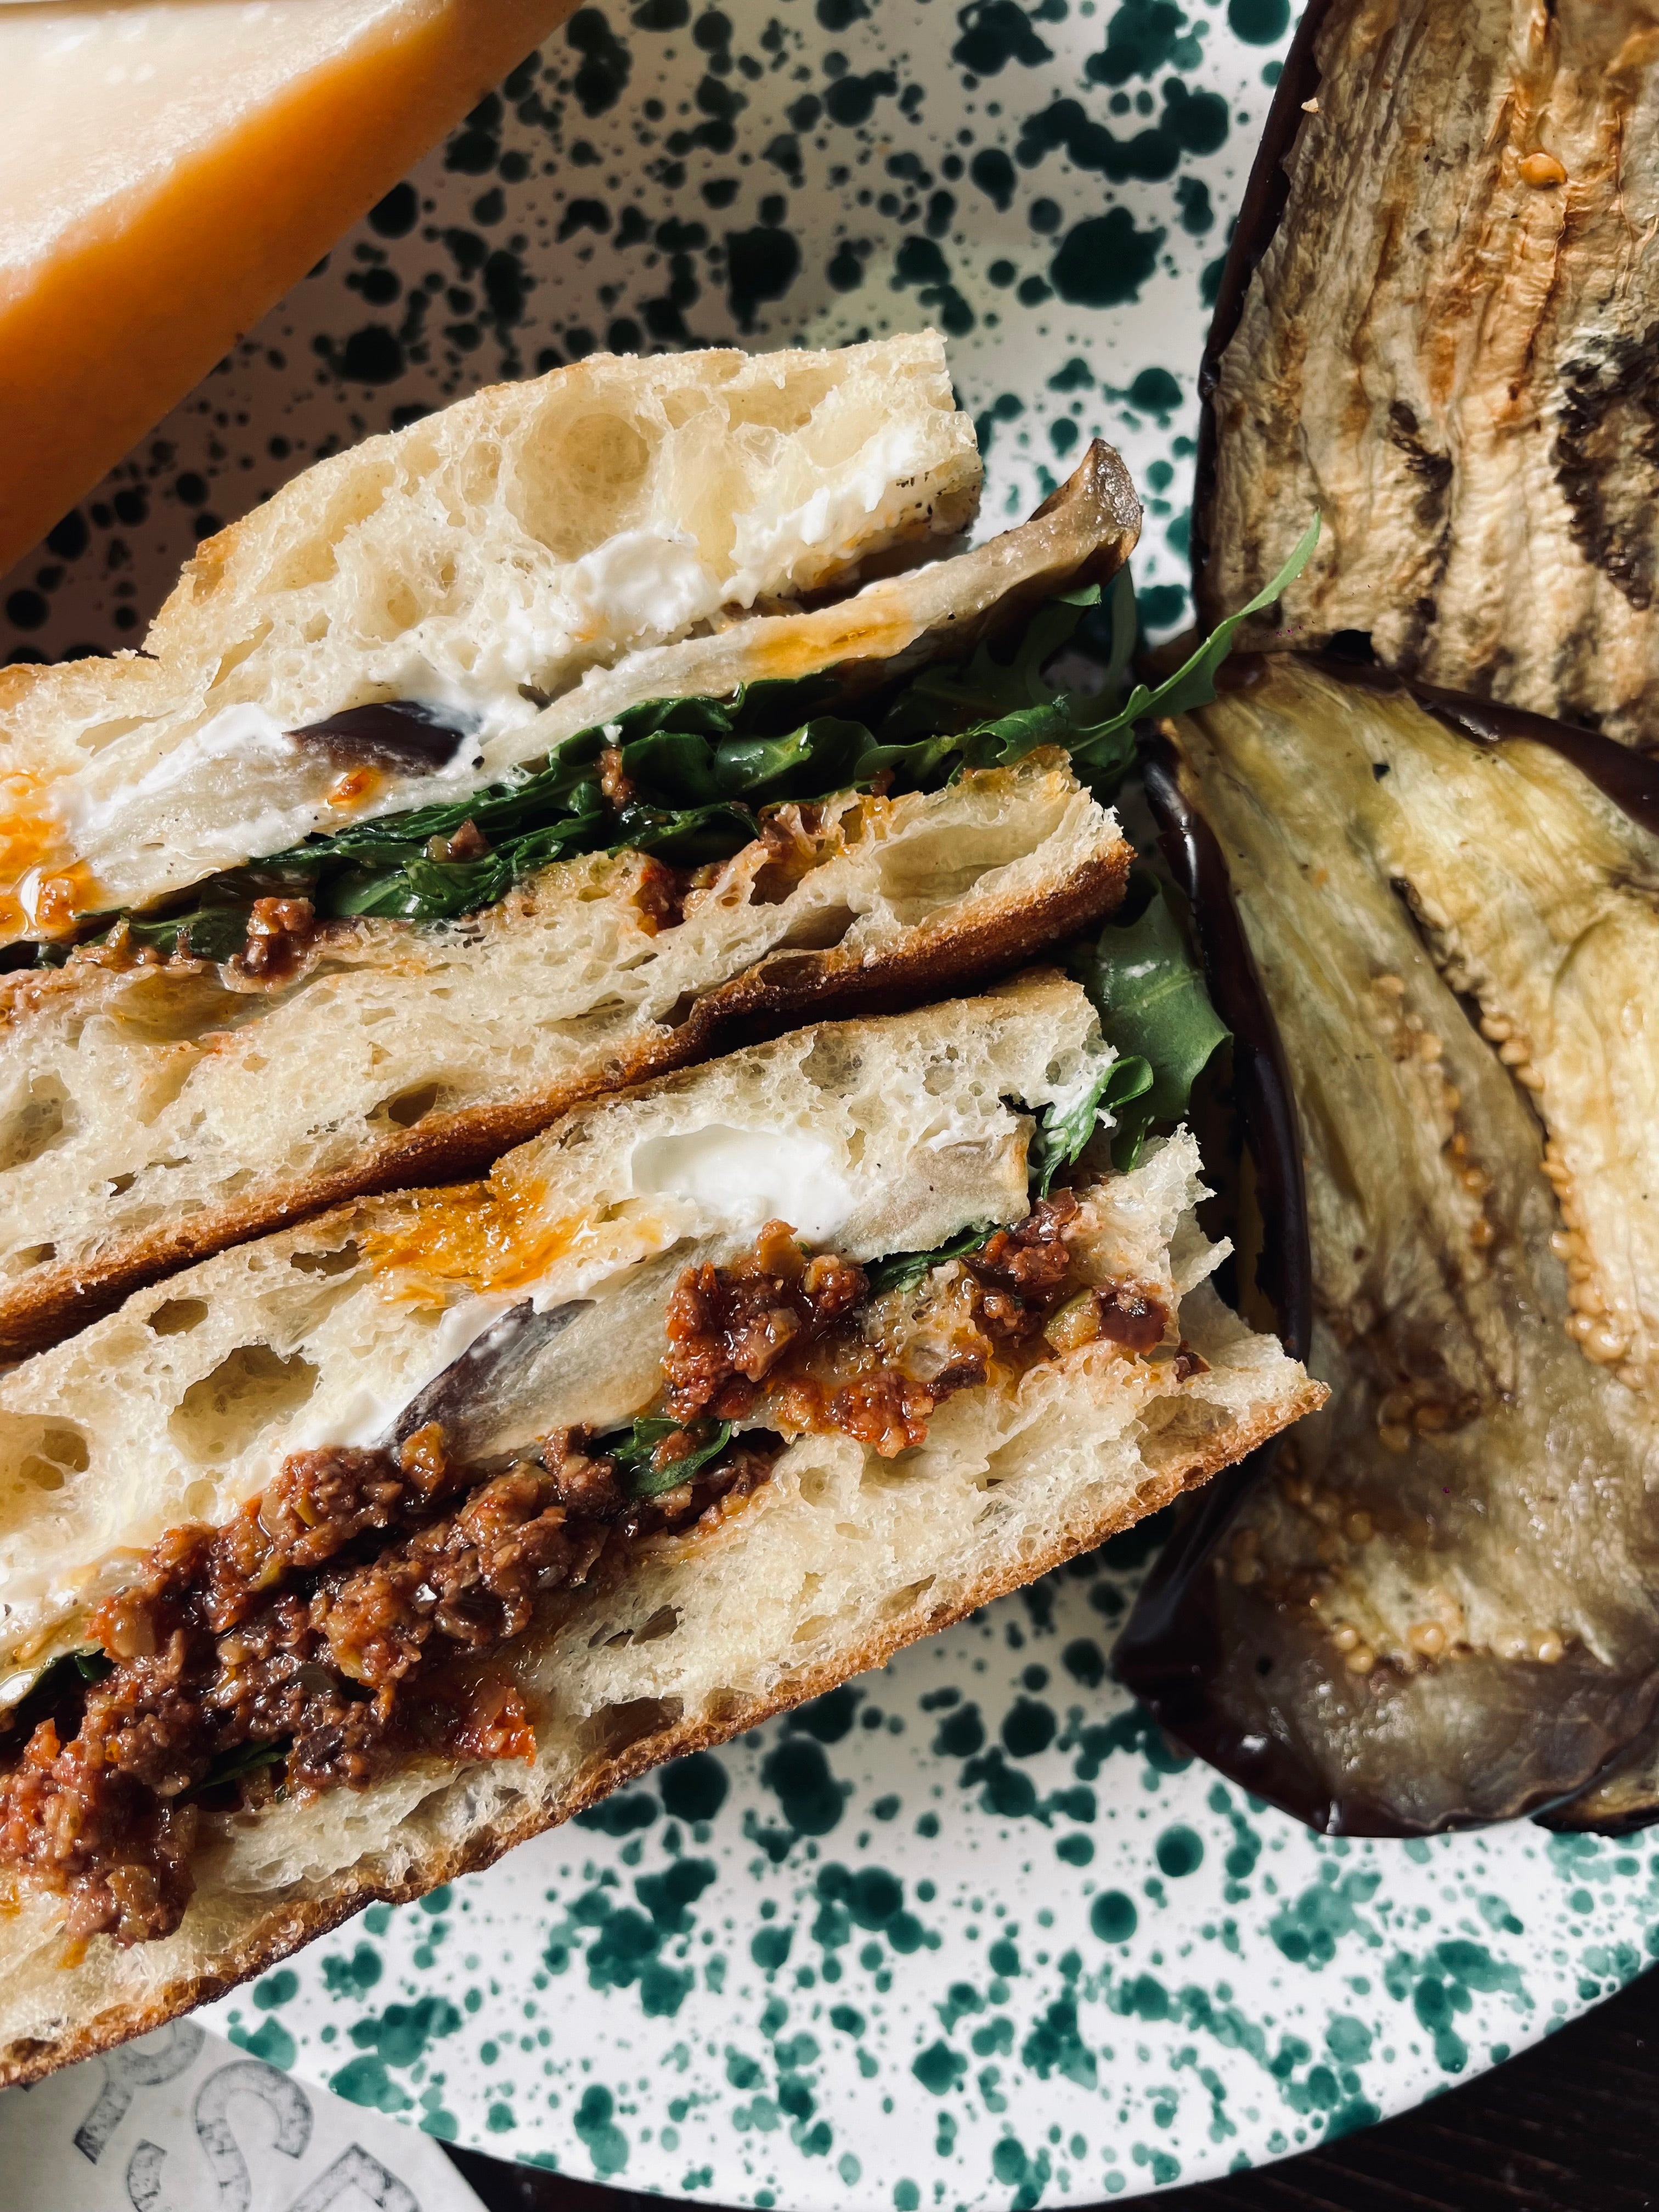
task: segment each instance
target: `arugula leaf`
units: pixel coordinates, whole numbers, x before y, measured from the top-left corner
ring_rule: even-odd
[[[44,1692],[54,1698],[60,1697],[70,1690],[95,1684],[107,1678],[113,1670],[113,1663],[100,1649],[91,1647],[63,1654],[45,1667],[31,1685],[27,1695],[33,1698]]]
[[[1139,870],[1132,881],[1152,893],[1133,921],[1107,924],[1096,941],[1075,947],[1067,965],[1095,1005],[1107,1037],[1126,1057],[1115,1065],[1133,1064],[1146,1070],[1146,1082],[1136,1091],[1121,1093],[1115,1104],[1133,1104],[1133,1114],[1118,1114],[1113,1151],[1117,1166],[1132,1166],[1152,1124],[1177,1122],[1187,1110],[1193,1084],[1230,1033],[1217,1016],[1162,885]]]
[[[1112,580],[1110,603],[1111,642],[1102,690],[1107,696],[1121,699],[1131,674],[1133,659],[1139,635],[1139,617],[1131,570],[1127,563]]]
[[[821,716],[777,738],[730,738],[717,748],[714,773],[722,794],[762,804],[794,799],[822,798],[862,780],[859,765],[870,744],[870,732],[864,723],[836,716]]]
[[[286,1737],[266,1742],[252,1742],[236,1747],[216,1759],[200,1782],[188,1793],[191,1798],[236,1781],[261,1768],[285,1764],[292,1740]]]
[[[130,937],[134,943],[157,946],[171,956],[183,938],[185,951],[192,957],[214,961],[227,960],[242,950],[246,939],[248,914],[246,907],[218,906],[199,909],[189,915],[158,921],[129,920]]]
[[[1111,1081],[1116,1062],[1103,1069],[1090,1090],[1068,1110],[1061,1114],[1053,1101],[1043,1109],[1028,1149],[1027,1167],[1033,1190],[1039,1198],[1047,1196],[1057,1172],[1077,1159],[1095,1132],[1102,1100]]]
[[[866,1267],[866,1279],[872,1297],[913,1288],[933,1269],[950,1261],[969,1255],[983,1245],[993,1233],[996,1224],[988,1221],[972,1224],[944,1245],[928,1252],[902,1253],[888,1256]]]
[[[1012,659],[1000,660],[988,640],[982,640],[966,664],[927,667],[908,685],[882,723],[884,740],[901,739],[911,732],[976,731],[1030,708],[1052,705],[1056,695],[1042,673],[1073,635],[1086,611],[1099,603],[1099,586],[1093,584],[1056,595],[1036,611],[1018,638]]]
[[[1043,1112],[1028,1152],[1028,1173],[1036,1196],[1046,1197],[1058,1172],[1079,1158],[1093,1136],[1102,1114],[1115,1115],[1115,1109],[1152,1089],[1153,1073],[1144,1058],[1120,1056],[1103,1070],[1090,1090],[1062,1115],[1051,1103]]]
[[[725,859],[758,835],[759,823],[750,811],[733,803],[725,802],[672,814],[641,809],[637,815],[624,808],[618,818],[618,825],[629,832],[616,843],[656,854],[681,866],[696,866]]]
[[[1152,1064],[1143,1055],[1122,1055],[1115,1062],[1109,1084],[1101,1102],[1101,1110],[1110,1114],[1113,1121],[1112,1152],[1114,1165],[1123,1170],[1134,1166],[1151,1119],[1145,1103],[1154,1091],[1158,1076]],[[1127,1115],[1122,1109],[1133,1104],[1135,1113]]]
[[[1310,560],[1320,535],[1321,518],[1316,513],[1306,532],[1278,574],[1249,603],[1224,619],[1174,673],[1152,690],[1138,683],[1115,713],[1081,732],[1072,748],[1074,758],[1089,766],[1097,749],[1110,754],[1121,735],[1140,720],[1186,712],[1214,700],[1214,680],[1240,627],[1249,617],[1275,602]],[[1115,645],[1119,606],[1114,605]]]
[[[113,1664],[100,1650],[90,1648],[60,1655],[42,1667],[21,1697],[0,1711],[0,1730],[28,1729],[59,1708],[66,1698],[106,1678],[113,1670]]]
[[[193,912],[129,923],[139,941],[210,959],[230,958],[245,943],[247,904],[270,889],[310,898],[320,915],[393,917],[435,923],[486,908],[550,862],[586,853],[636,848],[688,867],[725,860],[757,834],[760,807],[866,787],[881,776],[895,792],[936,789],[964,771],[1012,765],[1041,744],[1062,747],[1097,796],[1108,798],[1133,762],[1135,726],[1148,716],[1182,711],[1212,698],[1215,673],[1243,619],[1274,600],[1311,556],[1319,530],[1317,518],[1279,574],[1157,688],[1135,684],[1124,696],[1138,629],[1128,570],[1114,579],[1109,603],[1111,647],[1102,689],[1085,696],[1055,686],[1045,675],[1102,595],[1098,585],[1063,592],[1036,610],[1006,659],[985,639],[963,664],[926,668],[887,698],[873,696],[867,720],[823,711],[836,697],[836,672],[742,685],[727,697],[642,701],[470,796],[349,825],[205,884]],[[442,844],[470,822],[490,848],[472,860],[444,860]],[[617,748],[629,796],[616,805],[601,790],[601,754]]]
[[[690,1452],[659,1468],[653,1455],[665,1438],[680,1431],[683,1425],[667,1418],[646,1416],[636,1419],[630,1428],[597,1440],[594,1450],[613,1458],[630,1496],[647,1500],[678,1487],[724,1449],[733,1434],[732,1423],[714,1423],[705,1438]]]

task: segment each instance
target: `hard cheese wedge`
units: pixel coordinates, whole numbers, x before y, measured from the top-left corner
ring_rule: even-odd
[[[575,0],[188,0],[109,5],[46,0],[0,9],[0,573],[26,551],[416,160],[573,8]]]

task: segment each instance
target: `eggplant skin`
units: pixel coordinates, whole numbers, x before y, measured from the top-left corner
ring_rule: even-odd
[[[1659,740],[1651,698],[1659,657],[1659,12],[1634,0],[1314,0],[1293,50],[1233,247],[1202,382],[1207,408],[1194,534],[1197,606],[1212,623],[1275,571],[1318,507],[1327,526],[1317,556],[1282,600],[1284,632],[1303,644],[1364,631],[1389,667],[1644,744]]]
[[[1117,1649],[1117,1671],[1177,1735],[1249,1788],[1332,1832],[1409,1835],[1486,1822],[1560,1804],[1640,1740],[1659,1702],[1659,1019],[1648,1012],[1659,960],[1659,842],[1558,750],[1530,739],[1475,743],[1396,690],[1364,689],[1290,658],[1256,663],[1241,686],[1178,726],[1182,791],[1216,836],[1294,1085],[1303,1138],[1313,1290],[1311,1371],[1331,1387],[1330,1402],[1286,1439],[1275,1466],[1151,1585]]]
[[[1558,1831],[1588,1832],[1614,1837],[1632,1833],[1659,1821],[1659,1722],[1650,1722],[1647,1729],[1620,1753],[1583,1792],[1539,1816],[1540,1824]]]

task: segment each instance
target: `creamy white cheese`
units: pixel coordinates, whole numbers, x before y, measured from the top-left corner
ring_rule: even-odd
[[[672,636],[716,611],[724,596],[720,581],[704,566],[695,541],[688,533],[634,530],[619,532],[574,565],[564,582],[584,629],[591,627],[620,643],[645,635]]]
[[[757,1227],[769,1219],[781,1218],[812,1243],[828,1240],[853,1215],[860,1196],[838,1170],[828,1145],[805,1135],[713,1124],[701,1129],[647,1139],[635,1147],[629,1163],[630,1188],[636,1195],[677,1199],[725,1225]]]
[[[726,596],[734,604],[748,607],[762,591],[777,591],[781,576],[798,584],[803,569],[813,578],[868,544],[872,517],[902,504],[896,495],[925,471],[914,427],[895,422],[868,443],[857,470],[836,482],[820,484],[803,502],[777,516],[755,512],[736,517],[736,534]]]
[[[366,1449],[384,1443],[399,1414],[451,1364],[464,1355],[512,1306],[522,1303],[523,1293],[466,1293],[448,1308],[428,1342],[426,1357],[420,1365],[399,1376],[391,1388],[379,1388],[373,1375],[361,1374],[350,1395],[331,1405],[325,1414],[307,1425],[295,1449],[313,1449],[332,1444]]]
[[[257,773],[263,767],[291,768],[302,749],[260,705],[246,702],[227,708],[185,735],[135,781],[113,783],[100,791],[94,770],[87,776],[90,790],[70,783],[63,787],[59,803],[65,826],[78,842],[88,846],[136,808],[147,808],[186,788],[209,770],[225,764]],[[228,847],[240,842],[237,831],[220,830],[214,835]]]

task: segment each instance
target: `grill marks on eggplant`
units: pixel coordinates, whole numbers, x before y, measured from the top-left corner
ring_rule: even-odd
[[[1572,514],[1571,535],[1584,557],[1608,577],[1634,611],[1645,615],[1653,606],[1656,552],[1653,520],[1659,495],[1659,322],[1638,334],[1612,337],[1562,367],[1553,459],[1554,474]]]
[[[1200,615],[1237,601],[1286,551],[1316,505],[1328,526],[1319,556],[1285,597],[1282,620],[1311,642],[1347,629],[1368,632],[1391,668],[1645,742],[1659,653],[1659,393],[1651,362],[1659,319],[1659,260],[1649,246],[1659,216],[1659,75],[1647,15],[1635,0],[1570,0],[1541,12],[1524,0],[1480,0],[1450,12],[1427,0],[1324,0],[1308,10],[1288,62],[1231,252],[1201,384],[1206,408],[1194,533]]]
[[[1315,1316],[1310,1367],[1334,1395],[1245,1494],[1174,1548],[1119,1645],[1118,1670],[1180,1735],[1238,1778],[1324,1829],[1417,1833],[1535,1810],[1568,1798],[1641,1735],[1659,1699],[1659,1420],[1653,1352],[1659,1295],[1659,1144],[1650,1107],[1659,1080],[1645,1008],[1659,947],[1659,843],[1556,752],[1521,739],[1474,745],[1412,701],[1288,662],[1243,670],[1243,686],[1185,726],[1182,789],[1215,832],[1296,1085],[1307,1157]]]

